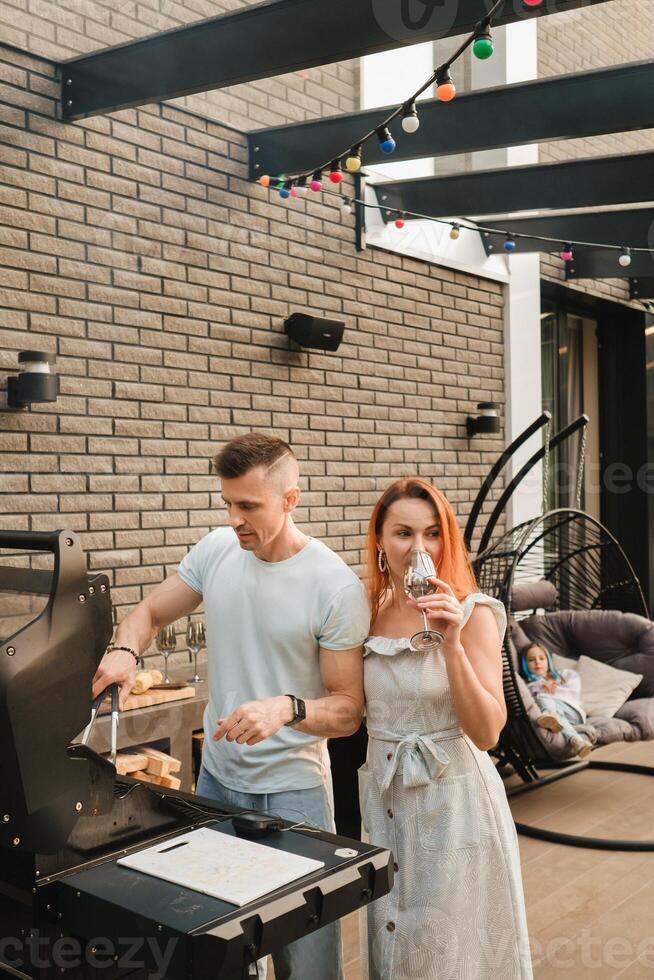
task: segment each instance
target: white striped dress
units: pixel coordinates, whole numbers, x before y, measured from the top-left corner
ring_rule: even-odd
[[[408,640],[372,636],[366,641],[364,655],[367,726],[370,738],[367,762],[359,771],[361,809],[366,838],[393,851],[396,862],[395,884],[390,894],[368,906],[362,918],[362,962],[372,980],[529,980],[532,974],[517,836],[501,778],[487,753],[479,750],[462,731],[454,708],[443,652],[419,653],[412,650]],[[489,605],[502,637],[506,626],[505,609],[497,599],[475,592],[463,600],[465,623],[477,602]]]

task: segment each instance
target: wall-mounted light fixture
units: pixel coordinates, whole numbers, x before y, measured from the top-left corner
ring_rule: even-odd
[[[8,377],[8,407],[16,409],[23,408],[34,403],[55,402],[58,395],[58,376],[51,371],[57,359],[54,354],[38,351],[22,351],[18,353],[19,375]]]
[[[483,402],[477,404],[478,415],[474,417],[470,416],[467,419],[467,433],[469,439],[477,434],[495,434],[500,432],[499,404],[491,402]]]

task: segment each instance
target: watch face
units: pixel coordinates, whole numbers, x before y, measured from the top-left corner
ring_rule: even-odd
[[[306,709],[305,702],[301,699],[293,695],[286,695],[292,700],[294,715],[293,719],[289,722],[287,724],[292,726],[306,719]]]

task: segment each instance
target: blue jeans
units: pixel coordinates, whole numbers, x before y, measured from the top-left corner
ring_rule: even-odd
[[[225,787],[209,773],[203,764],[198,781],[196,793],[218,803],[239,808],[272,812],[294,823],[305,822],[334,833],[333,808],[327,787],[321,786],[304,790],[265,794],[242,793]],[[343,980],[340,923],[334,922],[296,941],[272,954],[276,980]],[[262,960],[257,964],[259,980],[266,980],[266,961]]]
[[[552,695],[539,694],[535,696],[535,700],[541,711],[547,711],[557,715],[563,726],[561,734],[565,737],[566,741],[579,734],[573,726],[583,723],[583,718],[580,712],[574,707],[565,701]]]

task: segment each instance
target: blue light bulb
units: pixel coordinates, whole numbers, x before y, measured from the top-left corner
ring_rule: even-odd
[[[377,132],[381,151],[386,154],[390,154],[393,153],[396,147],[396,143],[390,131],[387,127],[381,127]]]

